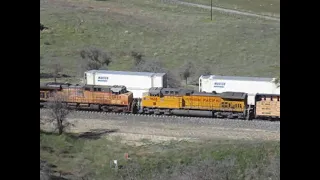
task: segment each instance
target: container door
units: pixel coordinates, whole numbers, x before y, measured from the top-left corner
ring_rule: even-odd
[[[94,82],[94,75],[95,77],[94,73],[87,73],[86,71],[85,76],[85,84],[92,85],[94,85],[95,80]]]

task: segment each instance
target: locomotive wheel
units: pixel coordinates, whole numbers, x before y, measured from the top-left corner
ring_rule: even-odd
[[[102,106],[101,109],[105,112],[109,112],[109,110],[107,106]]]

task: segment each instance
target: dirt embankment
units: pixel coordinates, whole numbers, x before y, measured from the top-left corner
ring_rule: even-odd
[[[122,141],[136,143],[138,143],[147,138],[150,141],[156,142],[172,140],[192,140],[192,141],[216,139],[227,139],[234,140],[238,139],[249,140],[280,140],[280,135],[279,131],[267,130],[256,128],[246,128],[224,127],[211,124],[213,125],[198,125],[186,123],[185,124],[175,123],[137,121],[124,120],[104,119],[69,118],[68,121],[75,125],[68,130],[73,133],[81,133],[93,131],[99,129],[105,129],[112,130],[112,133],[108,133],[105,137],[110,138],[117,136],[121,137]],[[53,124],[46,124],[42,127],[48,130],[53,130]]]

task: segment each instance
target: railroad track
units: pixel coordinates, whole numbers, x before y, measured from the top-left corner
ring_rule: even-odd
[[[100,117],[128,117],[126,118],[135,117],[142,117],[154,120],[158,120],[160,119],[164,120],[171,121],[174,119],[182,119],[194,121],[208,120],[219,121],[239,122],[246,123],[276,123],[280,124],[280,121],[270,121],[257,119],[249,120],[237,119],[219,118],[215,118],[203,116],[202,117],[196,116],[176,115],[165,115],[145,114],[136,114],[124,113],[118,112],[120,113],[112,112],[105,112],[90,110],[75,110],[70,114],[76,115],[75,113],[79,114],[77,115],[84,114],[95,114],[99,116]],[[48,110],[48,109],[41,107],[40,108],[40,112],[42,111],[44,112]]]

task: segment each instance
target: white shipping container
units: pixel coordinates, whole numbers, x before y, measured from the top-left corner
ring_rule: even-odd
[[[139,90],[143,90],[144,91],[152,87],[166,87],[167,85],[167,77],[166,73],[161,73],[139,72],[131,72],[119,71],[97,70],[91,70],[86,72],[85,71],[84,78],[85,84],[90,85],[121,85],[126,86],[127,89]]]
[[[131,89],[126,89],[129,91],[133,93],[133,97],[136,98],[140,98],[140,100],[143,96],[143,93],[146,93],[150,90],[148,89],[135,89],[129,88]]]
[[[167,87],[167,78],[166,74],[162,73],[156,73],[153,77],[153,87]]]
[[[209,76],[200,76],[199,81],[199,91],[202,92],[212,92],[214,91],[218,93],[227,92],[225,91],[241,92],[248,93],[248,104],[253,105],[254,105],[254,101],[255,95],[258,93],[273,94],[279,94],[280,96],[280,87],[276,87],[278,86],[274,83],[274,78],[270,78],[248,77],[226,76],[207,75]]]

